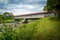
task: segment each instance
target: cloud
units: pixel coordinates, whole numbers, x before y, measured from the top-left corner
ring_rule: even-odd
[[[10,12],[14,13],[14,15],[27,13],[32,12],[38,12],[43,11],[44,5],[46,4],[46,0],[1,0],[0,3],[0,13],[5,12]]]
[[[23,4],[25,5],[21,4],[19,5],[12,5],[14,6],[9,5],[6,7],[5,8],[9,10],[12,10],[21,11],[25,10],[23,11],[36,11],[40,9],[43,10],[41,8],[44,6],[40,5],[31,5]]]
[[[20,2],[25,3],[34,4],[38,4],[44,2],[44,4],[46,0],[23,0]]]
[[[20,4],[18,3],[27,4],[27,3],[30,4],[35,4],[44,3],[48,0],[0,0],[0,4]]]
[[[22,9],[26,8],[29,9],[33,9],[35,7],[33,5],[29,5],[21,4],[19,5],[9,5],[5,8],[10,9]]]
[[[0,4],[5,4],[9,3],[9,0],[0,0]]]

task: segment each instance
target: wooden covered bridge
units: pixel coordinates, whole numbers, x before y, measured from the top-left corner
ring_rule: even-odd
[[[14,16],[14,19],[18,19],[23,18],[25,21],[29,18],[42,18],[52,16],[54,16],[54,12],[39,12],[35,13],[29,13],[31,14],[20,15]]]

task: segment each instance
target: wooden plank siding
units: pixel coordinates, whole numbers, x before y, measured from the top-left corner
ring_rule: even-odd
[[[14,16],[14,19],[25,18],[42,18],[50,16],[54,16],[54,13],[52,12],[42,12],[40,13],[34,13],[23,15]]]

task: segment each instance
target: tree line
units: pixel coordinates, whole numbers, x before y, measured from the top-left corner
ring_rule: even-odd
[[[51,11],[55,12],[55,16],[58,18],[60,18],[60,0],[47,0],[46,6],[44,6],[44,10],[47,11]]]
[[[4,12],[6,13],[0,14],[0,23],[3,23],[7,20],[13,20],[14,18],[13,14],[8,12]]]

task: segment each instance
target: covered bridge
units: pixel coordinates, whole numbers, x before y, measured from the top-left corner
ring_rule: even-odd
[[[32,13],[23,15],[19,15],[15,16],[14,17],[15,20],[23,18],[25,20],[23,20],[26,24],[29,18],[32,19],[36,18],[34,19],[38,18],[42,18],[52,16],[54,16],[54,12],[38,12],[36,13]]]
[[[54,12],[39,12],[37,13],[33,13],[22,15],[20,15],[14,16],[14,19],[26,18],[44,18],[45,17],[54,16]]]

